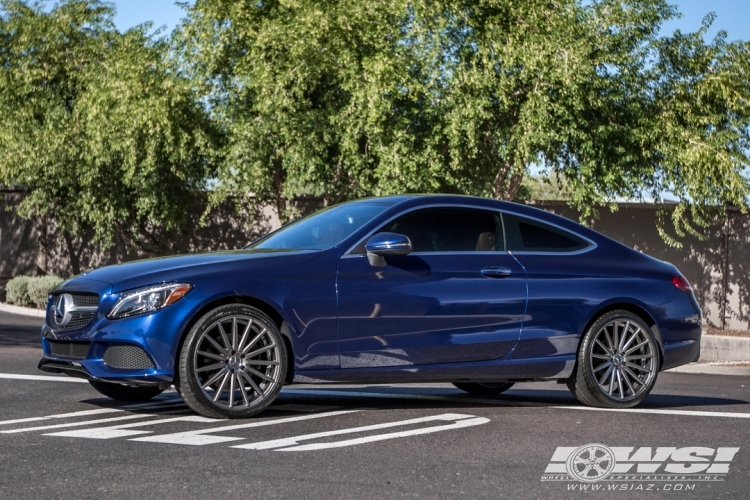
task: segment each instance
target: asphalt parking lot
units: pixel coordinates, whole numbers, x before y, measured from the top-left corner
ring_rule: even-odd
[[[653,394],[636,410],[612,411],[594,410],[581,406],[562,385],[552,383],[518,384],[506,394],[492,398],[467,395],[447,384],[396,386],[293,386],[285,388],[272,408],[254,419],[235,421],[206,419],[189,410],[172,390],[145,404],[119,404],[98,394],[84,381],[47,375],[35,369],[40,356],[37,337],[39,320],[0,313],[0,498],[241,498],[455,498],[576,498],[592,494],[599,497],[750,498],[750,377],[661,373]],[[564,480],[560,474],[572,449],[591,443],[600,443],[615,451],[617,467],[605,480],[591,482]]]

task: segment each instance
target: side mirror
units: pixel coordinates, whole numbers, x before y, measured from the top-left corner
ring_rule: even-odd
[[[412,246],[408,237],[404,235],[393,233],[384,232],[373,235],[366,243],[365,246],[369,263],[375,267],[383,267],[386,265],[385,256],[400,255],[408,255],[412,250]]]

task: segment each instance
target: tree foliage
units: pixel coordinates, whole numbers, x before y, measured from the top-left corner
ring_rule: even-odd
[[[30,191],[18,210],[25,216],[51,215],[65,231],[77,234],[92,226],[98,238],[108,243],[116,233],[141,250],[162,254],[166,244],[153,236],[157,228],[179,228],[186,222],[186,206],[204,191],[206,179],[212,172],[207,155],[218,146],[216,130],[189,82],[175,68],[169,58],[169,42],[148,36],[148,24],[120,33],[114,28],[112,7],[97,0],[65,0],[49,9],[45,2],[31,3],[19,0],[1,0],[0,5],[0,183],[22,185]]]
[[[744,42],[728,43],[723,33],[711,43],[704,42],[705,27],[697,33],[659,36],[660,25],[678,13],[663,0],[436,0],[427,1],[196,0],[177,36],[183,55],[230,135],[219,174],[216,195],[252,193],[275,204],[282,215],[290,213],[288,201],[305,192],[323,197],[327,204],[358,196],[408,192],[455,192],[513,200],[530,166],[542,167],[545,175],[564,180],[572,202],[587,217],[594,214],[597,206],[621,199],[657,198],[667,190],[681,201],[673,216],[678,235],[692,229],[691,222],[705,223],[708,208],[730,203],[744,206],[750,190],[747,176],[750,81],[750,47]]]

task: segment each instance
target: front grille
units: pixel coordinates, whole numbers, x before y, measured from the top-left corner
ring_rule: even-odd
[[[49,340],[51,353],[54,357],[62,357],[78,359],[84,359],[88,353],[90,342],[77,342],[55,341]]]
[[[153,368],[154,366],[151,360],[144,350],[137,346],[121,345],[117,345],[108,347],[103,357],[104,362],[111,367],[123,369],[144,369]]]
[[[70,321],[64,326],[59,326],[55,321],[54,312],[58,305],[63,294],[57,294],[53,301],[52,307],[47,313],[47,324],[56,330],[70,330],[83,327],[89,324],[95,315],[96,310],[80,311],[76,311],[71,314]],[[72,297],[75,307],[90,308],[94,308],[98,307],[99,301],[99,297],[96,293],[82,292],[64,292]]]

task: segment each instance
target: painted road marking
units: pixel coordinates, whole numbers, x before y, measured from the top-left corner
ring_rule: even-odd
[[[684,410],[639,409],[641,408],[618,409],[600,408],[581,406],[557,406],[541,403],[518,404],[486,399],[456,397],[448,396],[412,395],[400,393],[382,393],[329,390],[284,389],[281,394],[300,395],[340,396],[361,397],[367,397],[387,399],[427,400],[444,401],[460,403],[472,403],[501,406],[539,407],[543,408],[614,412],[637,413],[646,413],[670,415],[708,417],[750,418],[750,413],[728,412],[719,412]]]
[[[614,412],[637,413],[672,415],[687,416],[710,417],[739,418],[750,418],[750,413],[720,412],[701,411],[681,410],[639,409],[641,408],[617,409],[600,408],[581,406],[550,406],[550,408],[559,409],[585,410],[592,411],[603,411]]]
[[[105,423],[131,419],[155,417],[159,415],[142,414],[140,415],[130,415],[119,417],[87,421],[66,423],[64,424],[58,424],[46,426],[41,426],[8,430],[0,431],[0,433],[7,434],[53,429],[87,425],[98,423]]]
[[[322,406],[318,405],[298,404],[282,404],[280,405],[273,405],[267,409],[272,410],[286,411],[305,412],[311,412],[328,411],[340,408],[339,406]]]
[[[88,410],[76,412],[61,414],[51,415],[40,417],[34,417],[19,419],[0,421],[0,425],[4,425],[22,423],[54,419],[59,419],[76,417],[107,413],[123,411],[119,409],[109,408],[102,409]]]
[[[88,381],[84,379],[75,378],[67,376],[50,376],[32,375],[18,374],[0,373],[0,379],[28,380],[35,381],[50,381],[63,382],[84,383],[88,383]]]
[[[215,419],[198,416],[188,416],[163,419],[155,421],[151,420],[144,422],[139,422],[106,427],[90,428],[46,434],[47,436],[68,437],[73,437],[93,439],[110,439],[133,436],[135,435],[152,433],[155,431],[135,430],[128,430],[132,428],[137,427],[176,422],[185,422],[214,423],[222,421],[221,419]]]
[[[293,417],[282,418],[244,424],[234,425],[162,435],[151,436],[131,439],[131,441],[137,441],[199,446],[247,439],[242,437],[216,436],[210,434],[214,433],[240,429],[246,429],[281,424],[300,421],[330,417],[361,411],[362,410],[346,410],[342,411],[337,411]]]
[[[330,431],[260,442],[231,446],[235,448],[257,450],[262,450],[278,448],[283,448],[276,451],[308,451],[344,447],[384,440],[425,434],[480,425],[491,421],[487,418],[471,415],[446,413],[445,414],[353,428]],[[370,431],[402,426],[418,424],[433,421],[456,421],[452,424],[443,425],[364,437],[342,441],[318,443],[296,446],[301,441],[319,438]]]

